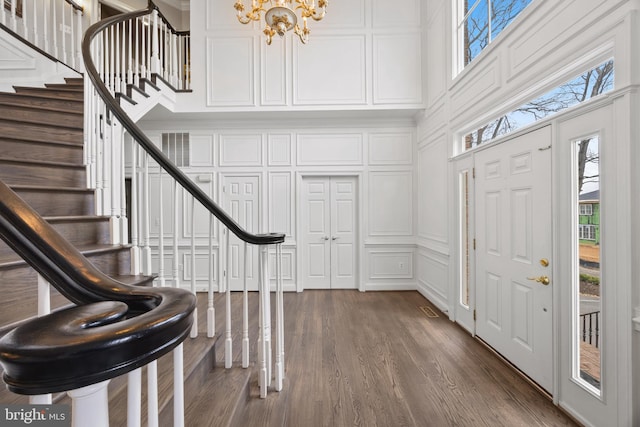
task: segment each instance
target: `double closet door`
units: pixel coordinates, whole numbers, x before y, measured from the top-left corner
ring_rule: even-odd
[[[320,177],[303,177],[301,220],[302,227],[303,287],[307,289],[352,289],[357,287],[357,180],[354,176]]]

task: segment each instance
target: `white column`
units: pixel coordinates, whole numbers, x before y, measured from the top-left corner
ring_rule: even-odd
[[[108,388],[109,380],[67,392],[72,400],[72,427],[84,427],[88,426],[97,427],[109,427],[108,394]]]

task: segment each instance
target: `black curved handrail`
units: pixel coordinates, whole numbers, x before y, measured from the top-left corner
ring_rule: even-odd
[[[240,239],[248,243],[259,245],[266,245],[284,243],[285,235],[281,233],[255,234],[250,233],[243,228],[207,195],[176,166],[166,157],[133,121],[117,102],[101,79],[91,56],[91,43],[96,35],[110,26],[115,25],[121,22],[151,13],[156,8],[151,1],[147,9],[114,16],[98,22],[91,26],[85,33],[82,44],[82,52],[85,64],[85,70],[96,90],[106,105],[134,140],[171,176],[212,214]]]
[[[193,294],[185,290],[174,288],[150,288],[131,286],[118,282],[100,271],[4,183],[0,180],[0,237],[28,263],[67,298],[78,305],[26,322],[0,338],[0,362],[4,369],[4,380],[11,391],[27,395],[50,393],[75,389],[116,377],[149,363],[173,349],[187,337],[193,323],[193,313],[196,302]]]

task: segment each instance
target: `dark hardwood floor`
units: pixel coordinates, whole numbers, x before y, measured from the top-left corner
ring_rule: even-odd
[[[478,342],[438,311],[439,317],[427,317],[419,306],[433,306],[417,292],[377,292],[339,291],[333,290],[285,294],[285,342],[286,376],[284,390],[279,393],[271,390],[266,400],[259,399],[255,373],[251,382],[250,397],[243,410],[235,414],[232,426],[281,426],[302,427],[325,426],[435,426],[571,426],[576,425],[545,397]],[[212,400],[216,398],[214,392],[209,395]],[[199,425],[206,425],[200,417]]]

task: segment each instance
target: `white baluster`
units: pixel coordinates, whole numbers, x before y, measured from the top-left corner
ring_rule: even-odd
[[[184,55],[183,48],[183,40],[184,40],[182,35],[176,35],[177,41],[177,56],[176,60],[177,64],[177,76],[178,84],[177,88],[181,90],[185,88],[183,80],[183,53]]]
[[[120,153],[120,145],[122,141],[123,130],[119,123],[114,120],[116,120],[115,116],[112,117],[113,122],[111,126],[111,180],[110,178],[111,186],[111,215],[108,222],[111,224],[111,243],[119,246],[122,233],[120,231],[120,219],[118,215],[120,212],[120,206],[117,205],[120,201],[120,194],[117,192],[121,189],[119,176],[120,168],[117,160],[123,157]]]
[[[148,276],[152,274],[152,257],[150,245],[150,219],[151,215],[150,204],[149,168],[149,155],[145,152],[143,152],[143,200],[143,205],[144,203],[141,219],[142,225],[144,228],[143,236],[144,240],[144,245],[142,253],[143,263],[142,261],[143,274]]]
[[[134,66],[134,84],[139,87],[140,71],[140,34],[139,27],[142,21],[138,18],[133,23],[135,23],[135,54],[133,68]]]
[[[109,380],[67,392],[72,400],[72,427],[84,427],[88,426],[97,427],[109,427],[108,394],[108,386]]]
[[[13,31],[13,32],[17,32],[17,16],[16,12],[17,4],[17,0],[11,0],[11,27]]]
[[[207,324],[207,337],[213,337],[215,334],[215,317],[214,296],[214,292],[213,288],[214,284],[214,263],[213,244],[214,222],[214,216],[210,214],[209,231],[209,272],[208,295]]]
[[[107,123],[111,120],[110,113],[105,111],[104,133],[103,150],[100,156],[103,164],[102,167],[102,189],[103,195],[102,199],[103,215],[110,215],[110,207],[109,203],[110,199],[109,176],[111,170],[109,162],[112,150],[111,148],[112,144],[111,135],[111,124]]]
[[[195,197],[192,196],[191,199],[191,292],[196,296],[196,262],[195,225],[196,220],[195,213],[196,204],[195,203]],[[197,314],[197,306],[193,313],[193,322],[190,335],[191,338],[196,338],[198,335],[198,327],[197,323],[198,319]]]
[[[109,182],[110,198],[109,202],[110,208],[110,219],[111,243],[115,245],[120,244],[119,240],[121,235],[119,227],[120,223],[118,216],[119,211],[118,207],[119,197],[118,191],[119,187],[118,173],[119,167],[117,159],[120,159],[119,150],[121,131],[121,126],[116,121],[115,116],[112,116],[112,123],[110,127],[111,139],[111,150],[109,156],[110,157]]]
[[[152,15],[152,27],[150,53],[150,69],[151,73],[157,73],[161,75],[160,64],[159,47],[159,43],[158,36],[159,38],[158,20],[158,12],[154,8]]]
[[[178,288],[180,287],[179,274],[179,262],[178,239],[178,229],[179,225],[178,216],[179,211],[178,194],[179,183],[175,180],[173,190],[173,207],[174,205],[173,216],[174,223],[173,232],[173,273],[174,287]]]
[[[102,205],[103,197],[103,182],[102,177],[103,173],[102,166],[103,168],[103,163],[102,159],[104,151],[104,135],[105,123],[104,108],[103,104],[99,104],[100,109],[97,116],[98,120],[97,139],[95,158],[96,166],[96,192],[95,196],[96,204],[96,215],[103,215],[103,203]]]
[[[54,57],[59,58],[58,39],[57,35],[58,31],[57,13],[57,9],[56,4],[54,0],[52,0],[51,7],[52,21],[53,55]]]
[[[38,289],[37,287],[38,310],[38,315],[39,317],[50,313],[50,283],[38,273],[37,277]],[[30,396],[29,399],[30,404],[52,404],[52,394],[47,394]],[[1,4],[0,7],[4,7]]]
[[[116,85],[115,66],[115,32],[114,27],[109,27],[109,42],[107,51],[108,53],[108,70],[109,86],[111,94],[115,96],[115,92],[117,91]]]
[[[60,36],[62,48],[62,62],[67,64],[67,60],[66,37],[66,23],[65,10],[66,2],[62,2],[61,19],[61,23]]]
[[[69,8],[70,12],[70,19],[69,23],[70,33],[70,57],[69,61],[72,68],[76,69],[76,38],[75,33],[76,31],[74,21],[75,14],[74,13],[74,9],[71,5]]]
[[[121,68],[121,55],[122,45],[120,39],[121,31],[120,22],[114,27],[115,35],[115,44],[111,47],[114,52],[115,59],[114,66],[115,82],[114,91],[124,93],[122,82]]]
[[[260,389],[260,398],[266,398],[267,394],[267,390],[270,380],[268,365],[269,340],[268,335],[269,324],[268,317],[269,285],[268,268],[267,270],[268,260],[268,251],[266,246],[261,246],[259,257],[259,294],[260,308],[259,312],[260,320],[259,355],[259,376],[258,381]]]
[[[49,25],[49,18],[51,15],[50,10],[51,12],[51,0],[47,1],[43,5],[43,21],[42,19],[43,24],[42,28],[43,32],[43,36],[44,48],[45,52],[50,52],[50,48]],[[3,22],[4,24],[4,19]]]
[[[127,84],[133,84],[134,82],[133,71],[134,73],[133,66],[134,61],[133,50],[133,25],[134,19],[129,20],[128,43],[127,51],[128,55],[127,54],[128,61],[126,62],[127,66]]]
[[[76,68],[79,72],[83,73],[85,71],[84,66],[82,55],[82,48],[81,50],[83,33],[82,16],[82,10],[75,10],[76,24],[76,31],[75,29],[76,37],[76,43],[75,47],[76,57]]]
[[[138,154],[139,150],[136,142],[132,139],[131,150],[131,234],[131,274],[134,275],[140,274],[142,270],[140,262],[141,258],[139,242],[139,199],[140,199],[138,183]]]
[[[157,361],[154,360],[147,365],[147,391],[148,421],[148,427],[158,427],[159,423],[158,387]]]
[[[162,20],[159,25],[161,30],[160,34],[159,47],[159,54],[160,66],[159,75],[167,81],[166,68],[166,24]]]
[[[248,286],[247,279],[249,268],[249,260],[247,243],[243,241],[243,254],[244,258],[243,277],[243,318],[242,341],[242,368],[248,368],[249,364],[249,345],[248,322]]]
[[[163,192],[163,177],[162,179],[163,170],[164,169],[160,168],[158,177],[159,181],[158,185],[159,187],[159,197],[158,195],[159,203],[159,226],[158,237],[159,241],[158,246],[158,259],[159,267],[158,276],[160,286],[165,286],[165,271],[164,248],[164,215]]]
[[[230,260],[231,262],[229,230],[225,228],[225,255],[226,257],[224,271],[224,276],[226,295],[225,304],[226,302],[226,310],[225,317],[226,315],[225,346],[225,368],[231,368],[232,364],[232,347],[231,322],[231,293],[229,275],[230,277]]]
[[[275,387],[276,391],[281,391],[283,387],[284,371],[284,322],[283,299],[282,257],[282,245],[278,244],[276,247],[276,279],[277,283],[276,298],[276,350],[275,373]]]
[[[39,39],[38,28],[39,27],[37,19],[38,15],[38,6],[37,8],[38,3],[34,2],[32,6],[33,34],[33,43],[37,46],[41,47],[43,45],[39,43]]]
[[[170,32],[171,48],[171,82],[174,87],[179,88],[177,71],[178,67],[178,61],[177,48],[178,50],[177,41],[177,35]]]
[[[183,367],[183,345],[182,343],[173,350],[174,367],[174,394],[173,398],[174,404],[174,418],[173,427],[184,427],[184,390]]]
[[[128,226],[126,193],[125,150],[125,142],[124,129],[121,139],[120,154],[121,152],[120,161],[120,181],[119,179],[120,187],[120,227],[121,235],[120,240],[121,244],[126,245],[129,243]],[[136,143],[132,140],[131,140],[132,144]]]
[[[127,396],[127,427],[141,427],[142,393],[142,376],[141,367],[128,373]]]
[[[27,40],[29,40],[28,21],[28,13],[27,6],[28,2],[23,1],[22,4],[22,13],[23,33],[23,37]]]

